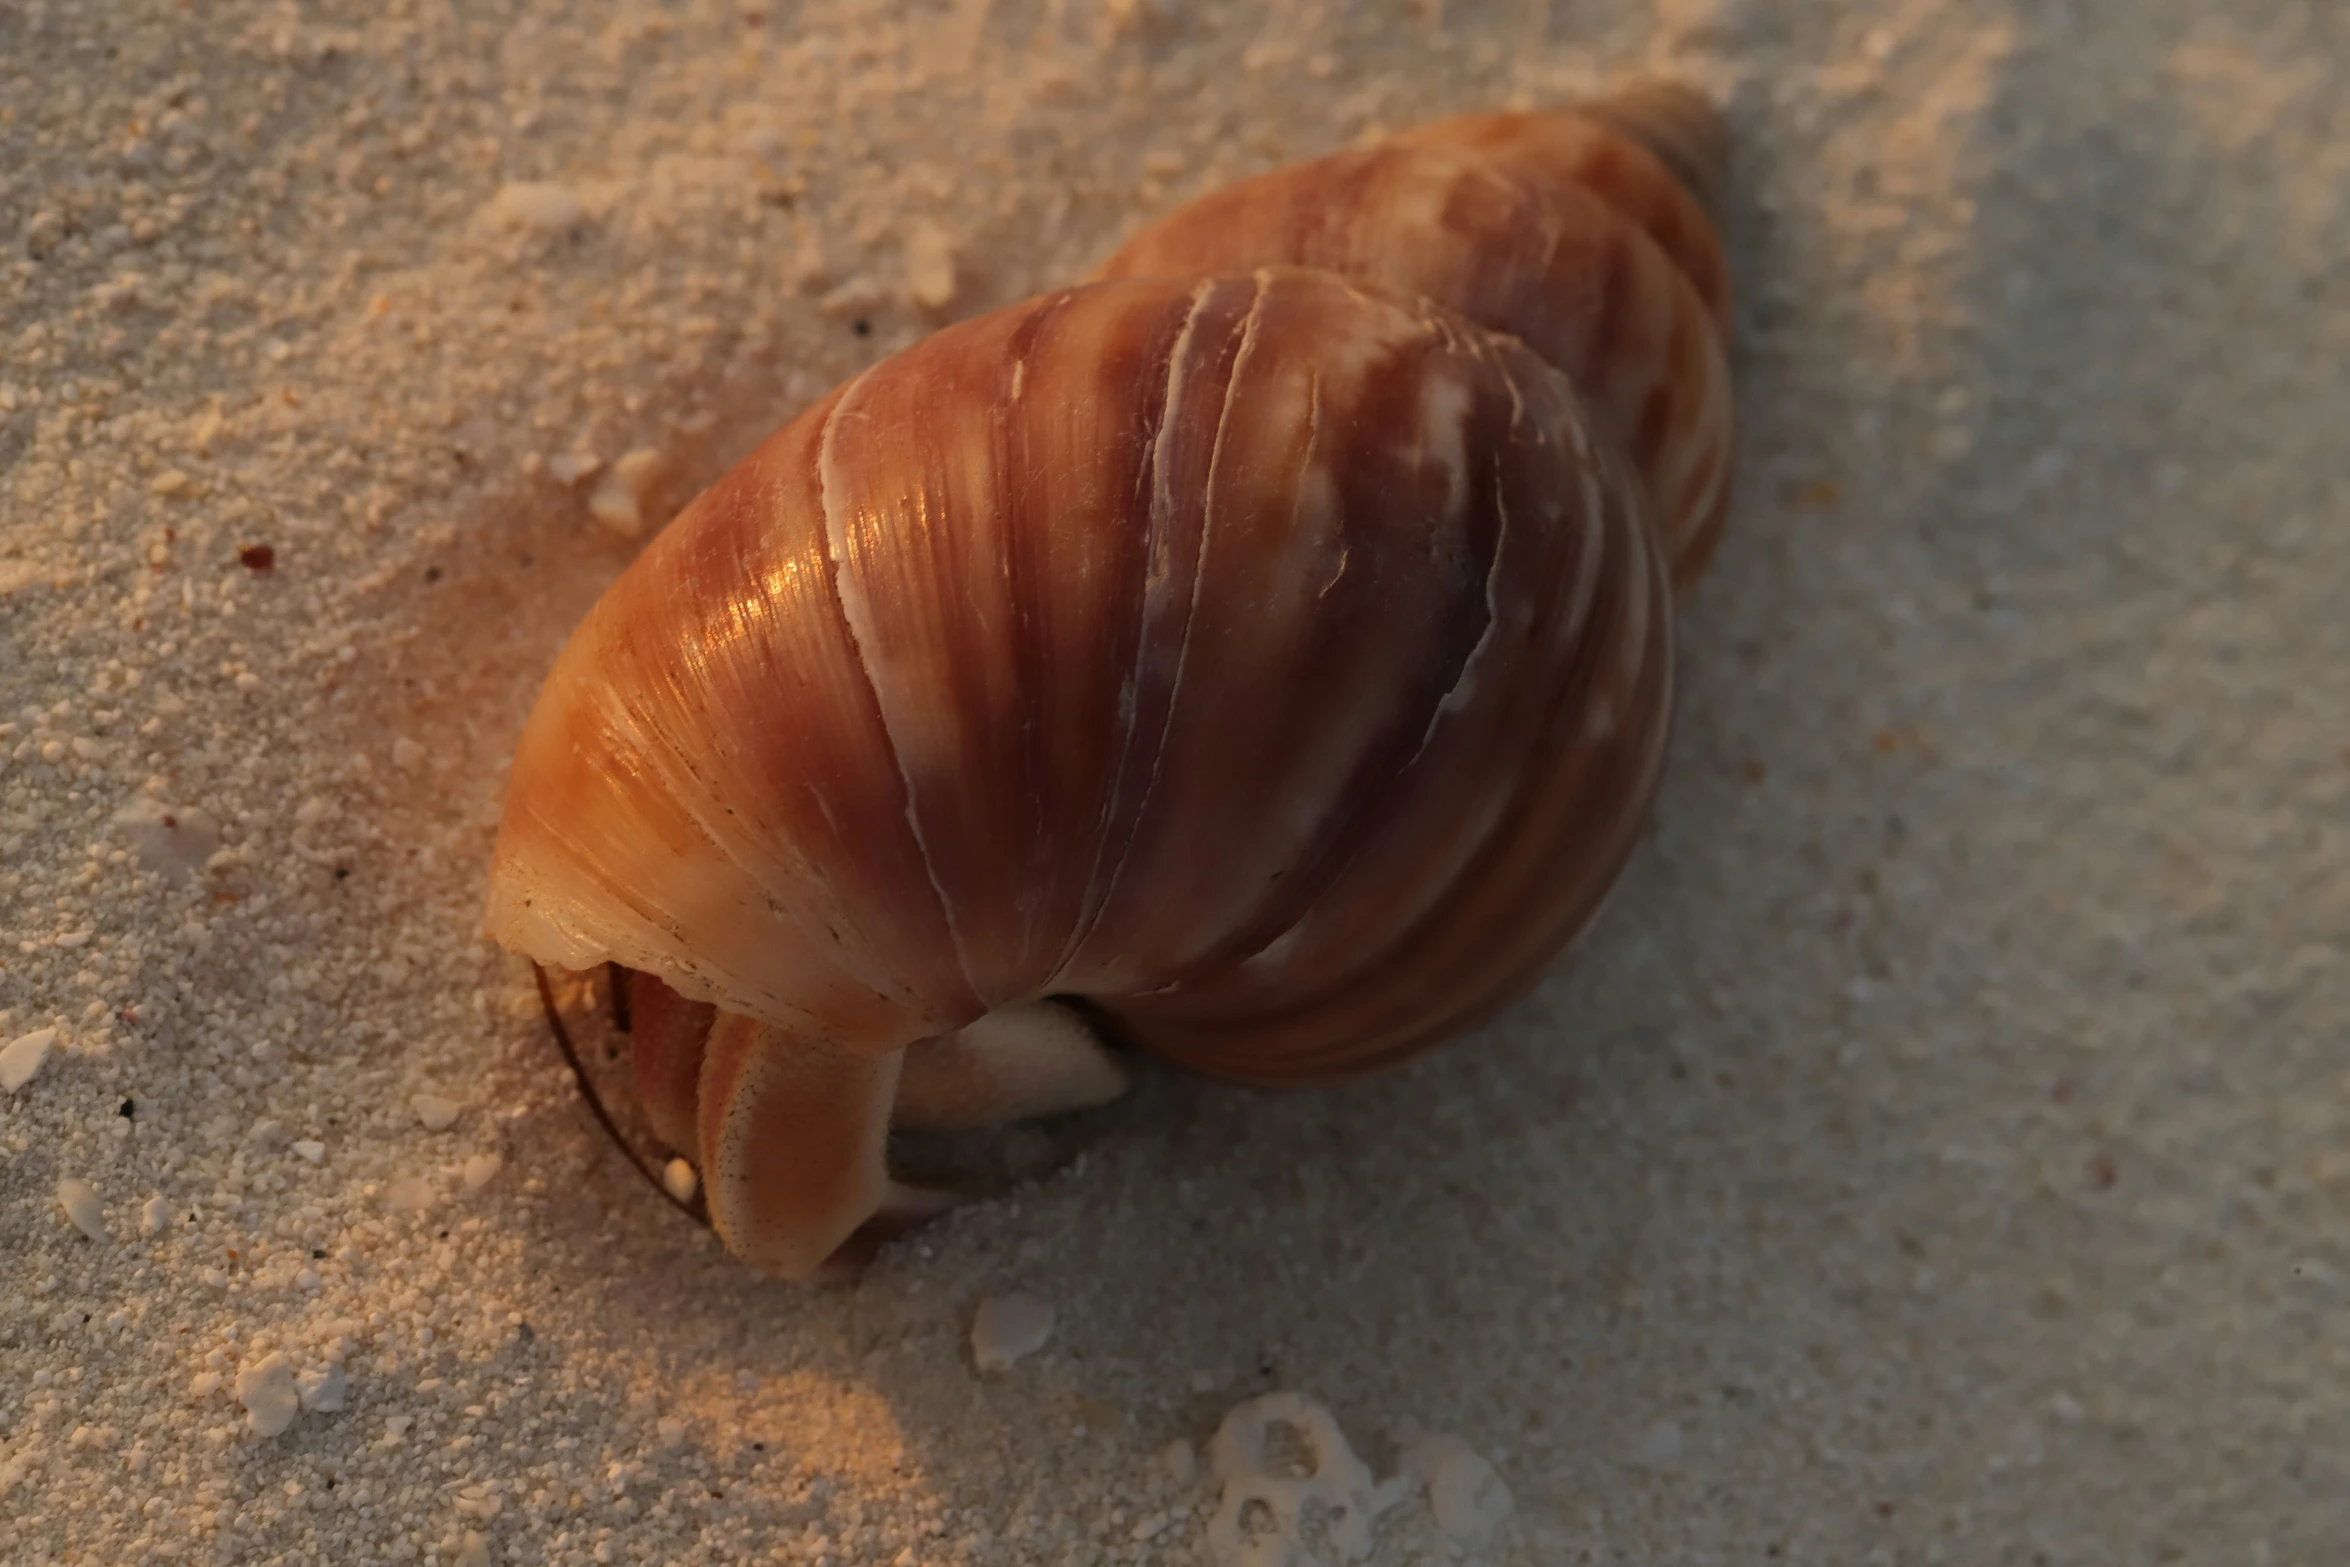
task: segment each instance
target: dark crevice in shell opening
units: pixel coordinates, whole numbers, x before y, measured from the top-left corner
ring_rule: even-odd
[[[585,1067],[562,1020],[545,969],[535,961],[531,965],[548,1026],[588,1107],[613,1143],[662,1198],[706,1228],[711,1227],[710,1211],[698,1186],[691,1200],[681,1200],[671,1191],[661,1175],[619,1127]],[[611,987],[615,1023],[625,1031],[627,1009],[622,985],[616,981]]]

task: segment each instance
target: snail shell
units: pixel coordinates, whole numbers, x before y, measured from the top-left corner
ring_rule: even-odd
[[[1085,996],[1128,1038],[1204,1072],[1264,1084],[1331,1080],[1384,1066],[1461,1030],[1522,992],[1594,913],[1630,849],[1656,780],[1670,718],[1672,570],[1693,571],[1718,524],[1729,435],[1719,256],[1702,210],[1660,159],[1593,116],[1553,115],[1472,118],[1233,188],[1139,236],[1092,281],[949,328],[861,374],[798,416],[685,510],[599,601],[562,653],[519,744],[490,885],[487,932],[537,961],[577,970],[613,962],[653,979],[631,1048],[654,1125],[701,1163],[713,1223],[730,1249],[775,1273],[809,1273],[887,1197],[882,1142],[890,1121],[984,1120],[1105,1097],[1123,1078],[1054,996]]]

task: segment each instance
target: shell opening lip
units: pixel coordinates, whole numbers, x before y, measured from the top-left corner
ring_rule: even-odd
[[[713,1227],[706,1200],[699,1189],[687,1200],[678,1197],[624,1135],[589,1075],[562,1020],[546,970],[534,960],[531,967],[548,1027],[583,1097],[598,1123],[631,1164],[661,1198],[707,1229]],[[626,1031],[628,1007],[619,985],[613,987],[615,1022]]]

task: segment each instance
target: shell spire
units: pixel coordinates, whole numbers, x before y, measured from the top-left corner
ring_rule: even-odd
[[[1652,83],[1575,112],[1473,114],[1420,127],[1381,144],[1283,168],[1208,194],[1141,231],[1102,266],[1097,276],[1199,275],[1274,262],[1324,269],[1399,297],[1429,299],[1485,328],[1518,338],[1572,381],[1606,435],[1639,471],[1678,584],[1692,585],[1716,544],[1729,497],[1732,427],[1727,341],[1731,303],[1727,263],[1698,183],[1718,167],[1719,120],[1688,89]]]
[[[1674,601],[1717,537],[1728,484],[1727,273],[1703,207],[1658,154],[1599,113],[1470,116],[1217,191],[1135,236],[1088,282],[951,327],[835,389],[698,498],[612,586],[562,652],[518,747],[490,884],[487,932],[543,964],[621,966],[637,975],[636,1081],[654,1127],[700,1166],[712,1221],[731,1250],[776,1273],[806,1274],[902,1194],[883,1167],[890,1124],[969,1124],[1095,1103],[1123,1086],[1123,1070],[1057,997],[1080,997],[1122,1037],[1208,1073],[1267,1084],[1327,1081],[1381,1068],[1457,1033],[1523,992],[1592,917],[1637,838],[1669,731]]]
[[[1641,145],[1673,172],[1714,219],[1719,218],[1728,181],[1729,145],[1727,126],[1715,104],[1683,83],[1658,78],[1627,83],[1581,111]]]

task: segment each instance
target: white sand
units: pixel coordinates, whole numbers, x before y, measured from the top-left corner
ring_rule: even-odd
[[[1200,1453],[1233,1405],[1284,1388],[1323,1400],[1380,1480],[1412,1468],[1458,1518],[1516,1506],[1482,1545],[1446,1536],[1417,1490],[1378,1514],[1377,1562],[2319,1562],[2350,1538],[2350,735],[2350,87],[2350,9],[2285,0],[2012,6],[1999,0],[1425,0],[1416,6],[1117,3],[435,3],[98,7],[19,0],[0,17],[0,1042],[58,1030],[0,1124],[0,1557],[9,1562],[1191,1562],[1219,1495]],[[1056,1177],[938,1224],[852,1286],[809,1291],[750,1278],[619,1163],[557,1067],[520,971],[472,933],[504,756],[553,648],[645,530],[809,395],[929,325],[1077,273],[1130,226],[1204,184],[1444,111],[1561,98],[1616,71],[1667,64],[1727,96],[1741,152],[1731,229],[1742,282],[1743,500],[1687,627],[1682,722],[1654,833],[1600,931],[1538,996],[1462,1047],[1355,1090],[1271,1098],[1149,1073]],[[969,1362],[977,1303],[1018,1293],[1052,1305],[1050,1340],[984,1379]]]

